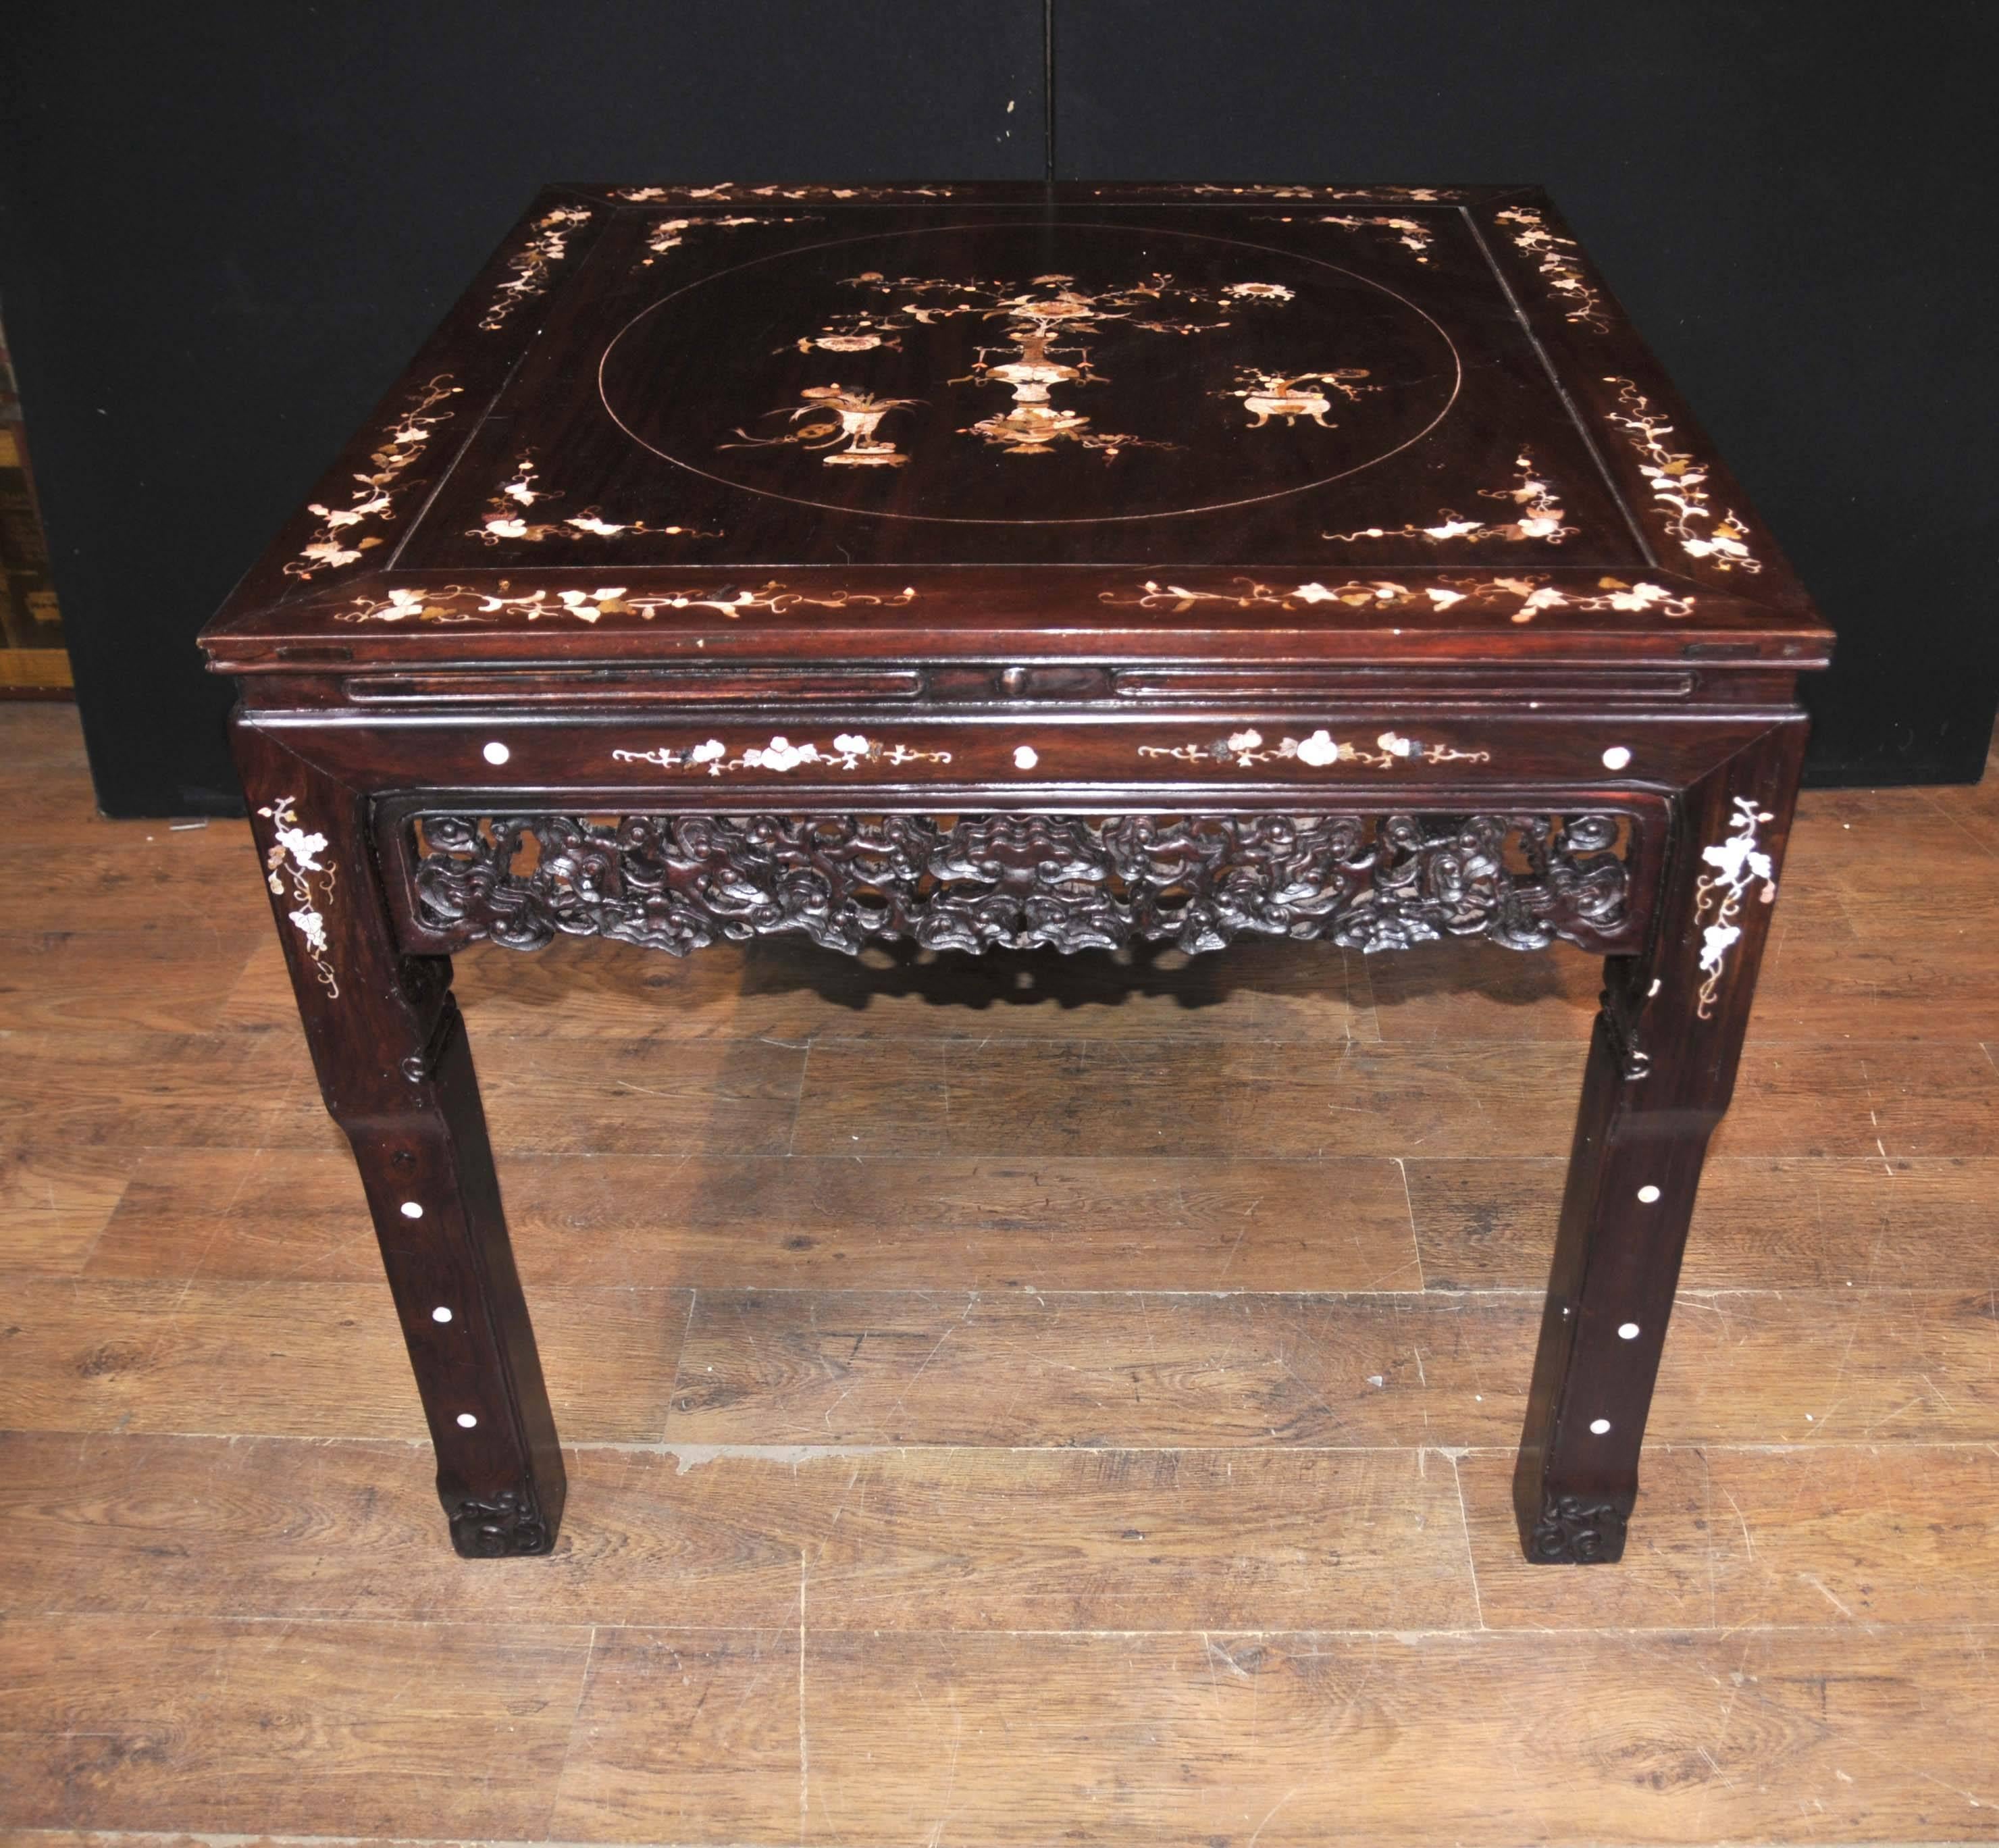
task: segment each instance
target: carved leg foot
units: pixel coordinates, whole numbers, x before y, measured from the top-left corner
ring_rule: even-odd
[[[469,1558],[497,1558],[514,1555],[546,1553],[552,1549],[554,1537],[553,1524],[542,1517],[531,1486],[516,1490],[504,1490],[487,1500],[443,1495],[454,1548],[461,1556]]]
[[[1627,1524],[1635,1498],[1634,1493],[1592,1496],[1550,1493],[1545,1496],[1542,1510],[1526,1541],[1528,1556],[1539,1563],[1616,1563],[1623,1555]]]

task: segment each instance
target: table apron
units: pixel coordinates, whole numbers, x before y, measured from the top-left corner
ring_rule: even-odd
[[[747,715],[536,716],[493,713],[329,719],[325,714],[250,713],[249,721],[352,789],[370,795],[431,789],[474,792],[497,806],[577,800],[654,813],[934,810],[940,805],[1022,813],[1166,811],[1188,806],[1433,806],[1450,789],[1604,800],[1620,792],[1683,789],[1795,713],[1793,709],[1616,713],[1427,709],[1413,716],[1378,706],[1332,705],[1301,712],[1061,713],[931,719],[861,709],[838,718],[783,710]]]

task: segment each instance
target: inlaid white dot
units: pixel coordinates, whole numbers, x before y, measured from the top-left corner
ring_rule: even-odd
[[[1620,1325],[1617,1332],[1620,1339],[1628,1341],[1636,1339],[1640,1332],[1640,1325],[1635,1323],[1627,1321]]]
[[[1589,1428],[1593,1434],[1600,1435],[1606,1434],[1611,1429],[1610,1423],[1607,1419],[1600,1418],[1592,1420]]]
[[[1038,764],[1038,755],[1035,750],[1029,746],[1024,745],[1016,748],[1013,754],[1013,761],[1015,767],[1021,770],[1031,770]]]
[[[505,744],[495,740],[484,744],[482,754],[486,761],[496,766],[504,765],[511,758],[511,751]]]
[[[460,1427],[469,1430],[476,1427],[478,1421],[475,1415],[469,1413],[458,1413],[456,1422]]]
[[[1637,1190],[1637,1198],[1641,1203],[1650,1204],[1656,1202],[1661,1197],[1661,1190],[1655,1185],[1647,1184]]]
[[[433,1321],[440,1324],[450,1323],[453,1318],[452,1311],[447,1306],[440,1305],[432,1309],[431,1315]]]
[[[1632,753],[1627,747],[1616,746],[1606,749],[1602,754],[1602,761],[1605,767],[1614,771],[1623,769],[1631,762]]]
[[[421,1204],[414,1201],[405,1201],[400,1204],[400,1211],[403,1217],[414,1220],[421,1218],[424,1213]]]

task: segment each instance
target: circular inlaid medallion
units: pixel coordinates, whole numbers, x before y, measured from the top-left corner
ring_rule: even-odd
[[[828,242],[742,264],[667,295],[628,322],[602,353],[598,383],[605,409],[637,443],[678,466],[760,496],[830,510],[904,520],[1027,525],[1139,520],[1223,510],[1298,493],[1364,470],[1415,442],[1449,412],[1461,381],[1457,352],[1436,321],[1403,295],[1340,266],[1236,240],[1130,224],[1003,223],[941,227]]]

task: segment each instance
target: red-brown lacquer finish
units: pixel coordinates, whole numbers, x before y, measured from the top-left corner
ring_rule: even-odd
[[[1202,952],[1263,934],[1388,952],[1472,934],[1526,952],[1566,941],[1607,961],[1516,1489],[1523,1545],[1536,1560],[1613,1561],[1622,1552],[1646,1415],[1706,1143],[1731,1089],[1798,781],[1798,673],[1825,664],[1831,639],[1765,529],[1543,194],[1526,187],[949,185],[858,188],[567,185],[547,189],[203,636],[242,692],[236,733],[275,914],[329,1108],[353,1139],[433,1435],[454,1543],[474,1556],[547,1550],[563,1504],[562,1462],[508,1236],[448,957],[464,946],[598,933],[682,954],[715,941],[788,931],[846,952],[884,936],[972,951],[1162,941]]]

